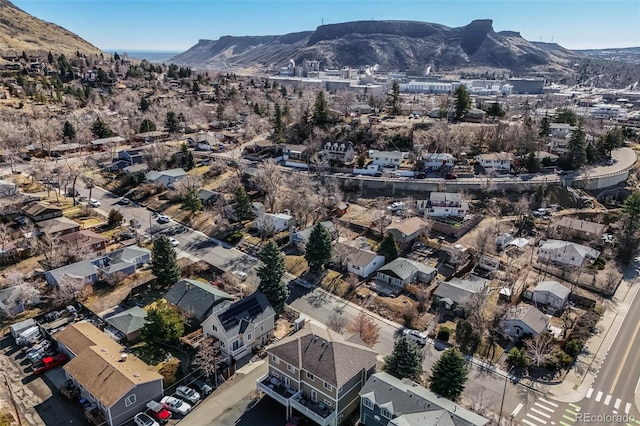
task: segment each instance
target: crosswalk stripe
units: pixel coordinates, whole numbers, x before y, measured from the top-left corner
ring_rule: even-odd
[[[511,417],[515,417],[523,407],[524,405],[521,403],[518,404],[518,405],[511,414]]]
[[[612,397],[611,395],[607,395],[604,401],[605,406],[606,405],[610,405],[609,404],[611,401]]]
[[[530,411],[537,414],[538,415],[548,418],[552,418],[551,417],[549,414],[545,413],[542,411],[535,408],[531,408]]]
[[[593,388],[589,388],[586,395],[586,398],[590,398],[594,390]]]
[[[568,403],[569,406],[573,407],[576,411],[580,411],[581,407],[573,403]]]
[[[558,407],[558,404],[554,403],[543,398],[538,398],[538,400],[548,405],[552,406],[556,408]]]
[[[621,404],[621,399],[619,398],[617,398],[614,404],[614,407],[616,410],[619,409],[619,408]]]
[[[595,399],[596,402],[600,402],[601,398],[602,400],[603,392],[601,391],[599,391],[596,396]]]
[[[550,412],[553,413],[555,410],[539,403],[537,402],[535,402],[534,405],[540,408]]]
[[[575,417],[571,417],[567,415],[565,415],[561,416],[565,419],[570,420],[568,421],[575,422],[576,420],[576,418]]]
[[[558,423],[562,426],[573,426],[563,421],[559,421]]]
[[[571,415],[576,416],[576,412],[569,409],[566,409],[565,411],[566,413]]]
[[[540,426],[536,424],[529,421],[525,419],[520,420],[525,424],[529,426]]]
[[[626,403],[625,408],[625,414],[629,414],[632,404],[630,403]]]
[[[537,417],[531,414],[527,413],[526,416],[538,422],[543,424],[547,424],[547,421]]]

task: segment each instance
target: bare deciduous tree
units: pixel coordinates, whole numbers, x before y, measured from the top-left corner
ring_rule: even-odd
[[[211,335],[203,340],[198,348],[194,359],[193,364],[200,368],[208,380],[213,376],[215,385],[217,387],[217,370],[221,360],[220,352],[219,348],[215,347],[215,340]]]
[[[475,386],[465,392],[468,405],[471,410],[478,413],[492,412],[498,400],[495,394],[489,392],[485,386]]]
[[[529,356],[532,360],[534,365],[537,367],[541,367],[556,354],[557,350],[554,337],[548,332],[543,332],[532,338],[525,340],[525,345]]]
[[[284,177],[281,170],[274,163],[264,163],[258,170],[253,179],[253,181],[256,186],[264,195],[264,203],[267,210],[272,211],[275,206],[276,206],[280,196],[281,187]]]
[[[256,216],[253,222],[254,226],[259,234],[262,241],[271,236],[275,233],[275,224],[273,219],[269,216],[264,213],[261,213]]]
[[[327,325],[330,329],[338,333],[342,333],[348,325],[348,321],[342,312],[334,310],[328,318]]]

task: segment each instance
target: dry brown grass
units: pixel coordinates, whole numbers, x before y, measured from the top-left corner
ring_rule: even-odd
[[[285,266],[286,271],[291,274],[296,276],[300,276],[306,272],[307,272],[309,268],[307,263],[303,256],[286,255],[284,260]]]

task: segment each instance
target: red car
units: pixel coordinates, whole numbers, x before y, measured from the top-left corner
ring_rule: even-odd
[[[445,175],[445,179],[448,180],[453,180],[457,179],[458,176],[456,174],[452,173],[449,173]]]
[[[172,416],[170,412],[161,404],[155,401],[149,401],[146,405],[147,409],[147,414],[156,420],[161,423],[166,423]]]
[[[65,363],[68,359],[67,355],[62,354],[58,354],[58,355],[46,357],[42,359],[41,363],[34,365],[34,374],[40,374],[44,372],[54,368]]]

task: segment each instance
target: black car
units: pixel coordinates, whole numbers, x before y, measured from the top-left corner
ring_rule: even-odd
[[[203,396],[207,396],[213,392],[213,388],[210,385],[205,382],[201,380],[196,380],[190,384],[190,388],[191,387]]]
[[[416,173],[415,176],[416,179],[425,179],[427,177],[426,173],[422,173],[422,172],[420,173]]]

